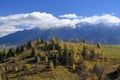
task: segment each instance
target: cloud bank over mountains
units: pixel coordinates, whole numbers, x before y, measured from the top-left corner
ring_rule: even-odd
[[[0,19],[0,37],[7,35],[11,33],[25,29],[31,29],[36,27],[40,27],[40,29],[58,28],[61,27],[71,27],[75,28],[76,26],[76,24],[80,23],[84,23],[97,24],[102,23],[110,25],[111,24],[119,26],[120,22],[120,18],[110,14],[105,14],[101,16],[97,16],[97,15],[90,17],[84,17],[78,16],[75,14],[67,14],[61,15],[58,17],[56,17],[49,13],[33,12],[32,13],[20,14],[11,15],[7,16],[1,16]]]

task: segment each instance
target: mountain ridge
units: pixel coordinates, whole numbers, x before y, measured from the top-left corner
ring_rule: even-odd
[[[51,37],[55,36],[64,40],[69,39],[78,39],[76,38],[80,39],[85,40],[89,43],[96,44],[100,42],[101,43],[106,45],[113,44],[120,44],[120,27],[118,26],[114,26],[110,27],[105,25],[105,24],[90,25],[88,24],[89,25],[84,25],[83,23],[82,27],[79,23],[75,28],[69,27],[54,28],[46,29],[44,30],[39,28],[35,28],[28,30],[19,31],[8,35],[0,38],[0,44],[23,44],[30,40],[39,39],[37,38],[41,37],[46,40],[50,40]]]

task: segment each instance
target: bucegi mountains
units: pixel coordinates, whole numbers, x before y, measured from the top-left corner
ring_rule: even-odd
[[[77,16],[74,14],[62,15],[58,17],[60,18],[55,17],[52,15],[47,13],[33,12],[34,13],[24,14],[18,14],[5,17],[0,17],[0,22],[2,22],[0,25],[11,26],[11,25],[15,27],[15,29],[18,29],[14,32],[11,32],[10,34],[3,36],[0,37],[0,44],[23,44],[29,41],[30,40],[34,40],[39,38],[40,37],[41,37],[46,40],[50,40],[52,38],[50,37],[56,36],[64,40],[70,39],[72,40],[79,39],[83,40],[83,39],[87,41],[87,43],[90,43],[95,44],[100,42],[101,43],[106,45],[111,44],[120,44],[120,19],[117,17],[113,15],[107,14],[105,14],[101,16],[83,17]],[[23,30],[19,27],[25,27],[23,26],[27,26],[27,28]],[[9,23],[6,23],[7,22]]]

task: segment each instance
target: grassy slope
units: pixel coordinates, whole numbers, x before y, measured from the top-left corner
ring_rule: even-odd
[[[120,59],[120,46],[116,45],[113,46],[112,45],[109,45],[109,46],[103,46],[104,55],[109,56],[109,57],[118,58]],[[80,45],[80,44],[75,44],[74,46],[76,46],[76,47],[78,50],[81,50],[83,48],[83,45]],[[87,46],[92,46],[87,44]],[[93,45],[92,45],[93,46]]]
[[[105,46],[104,45],[103,50],[106,56],[107,55],[111,57],[120,58],[120,46]]]
[[[42,72],[41,73],[37,75],[29,76],[29,80],[32,80],[32,77],[34,77],[34,80],[81,80],[77,74],[69,72],[68,69],[62,66],[58,66],[54,71]],[[38,77],[39,77],[39,78],[38,79]]]
[[[31,80],[80,80],[78,75],[74,73],[70,72],[69,71],[68,69],[62,66],[58,66],[54,71],[45,71],[38,74],[35,74],[31,76],[28,76],[28,79]],[[104,45],[103,50],[106,56],[107,55],[111,57],[120,58],[120,46],[105,46]],[[107,67],[105,73],[108,73],[114,71],[113,67],[114,68],[117,67],[112,64],[110,63],[112,62],[104,62],[104,63],[102,62],[104,65],[109,67],[108,69]],[[77,53],[81,53],[81,51],[84,45],[80,44],[76,44],[72,43],[70,44],[74,44],[70,47],[73,48],[75,47],[75,49]],[[86,61],[86,64],[89,69],[93,68],[93,64],[98,63],[102,63],[98,61],[90,62],[91,61]],[[28,50],[24,52],[22,52],[24,53],[17,57],[20,59],[24,58],[24,57],[29,55],[28,53],[32,52],[30,51],[32,50]],[[18,74],[15,73],[10,75],[9,75],[11,78],[11,80],[18,80],[15,78],[12,78],[12,76],[14,77]],[[33,64],[29,64],[28,67],[32,67]],[[31,60],[29,59],[25,59],[24,62]],[[45,45],[43,45],[38,45],[38,47],[41,47]],[[57,51],[49,51],[53,53]],[[45,66],[44,64],[40,64],[41,67],[42,65]],[[24,61],[22,60],[18,61],[18,64],[20,61]],[[8,63],[5,63],[1,65],[7,64]],[[109,66],[110,64],[111,66],[111,67]],[[92,45],[87,45],[90,46]]]
[[[28,80],[81,80],[79,76],[76,74],[69,71],[68,68],[66,68],[62,66],[58,66],[54,71],[45,71],[41,72],[38,74],[28,75]],[[17,62],[20,67],[21,64],[18,63],[22,63],[20,62],[25,63],[27,63],[25,62],[30,61],[34,58],[27,59],[25,58],[27,55],[28,57],[31,52],[31,50],[27,50],[25,51],[20,55],[16,57],[19,59],[21,59]],[[19,73],[21,72],[17,73],[11,73],[8,75],[10,80],[17,80],[20,78],[15,76],[20,75],[24,72]],[[0,64],[1,66],[4,65],[8,65],[9,62],[12,66],[14,64],[10,63],[14,58],[15,57],[11,57],[10,59],[9,57],[9,61],[4,63]],[[34,69],[35,64],[29,63],[27,64],[26,65],[29,70]],[[49,52],[53,53],[58,52],[56,50],[52,50]],[[42,47],[45,45],[41,44],[37,46],[35,47]],[[77,49],[82,49],[82,46],[78,46],[77,44]],[[46,64],[42,64],[41,62],[40,67],[44,66],[45,68]],[[44,51],[40,51],[40,53],[44,53]]]
[[[28,80],[81,80],[79,76],[76,74],[68,71],[68,69],[62,66],[60,66],[56,67],[57,68],[53,71],[45,71],[41,72],[38,74],[28,75]],[[11,78],[10,80],[17,80],[20,78],[18,77],[17,79],[15,76],[18,74],[14,73],[16,74],[12,74],[9,76],[14,77],[15,77],[15,78]]]

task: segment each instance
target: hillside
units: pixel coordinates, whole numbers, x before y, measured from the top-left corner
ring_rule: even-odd
[[[119,80],[120,75],[117,75],[120,73],[119,70],[120,60],[118,57],[114,57],[106,55],[106,53],[107,49],[104,53],[104,48],[101,44],[93,45],[85,43],[85,41],[84,40],[73,42],[70,40],[69,40],[66,42],[65,42],[60,39],[54,37],[48,42],[49,41],[45,41],[41,38],[37,40],[31,41],[23,45],[19,46],[15,49],[16,48],[11,48],[7,51],[1,51],[0,54],[0,74],[1,80],[3,79],[4,80],[114,80],[118,78]],[[114,75],[117,74],[114,78],[113,74]]]
[[[119,46],[115,45],[107,45],[109,46],[104,46],[103,48],[104,52],[107,56],[111,56],[117,58],[115,57],[120,58],[120,46],[118,45]]]
[[[120,27],[118,26],[109,26],[101,23],[99,24],[94,25],[90,24],[86,25],[82,24],[77,24],[75,28],[67,27],[55,28],[45,29],[45,30],[38,28],[36,28],[28,30],[19,31],[8,35],[0,38],[0,44],[14,45],[23,44],[29,41],[30,40],[35,40],[39,38],[40,37],[41,37],[45,40],[49,40],[53,37],[51,36],[57,36],[59,38],[63,39],[65,41],[68,39],[74,39],[72,40],[78,39],[85,40],[89,43],[96,44],[100,42],[101,44],[108,45],[116,45],[120,44]]]

